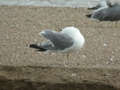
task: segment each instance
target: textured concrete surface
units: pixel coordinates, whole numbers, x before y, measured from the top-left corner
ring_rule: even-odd
[[[96,20],[92,20],[85,17],[85,16],[89,11],[84,8],[52,8],[30,7],[0,6],[0,64],[0,85],[2,90],[6,90],[6,86],[11,87],[11,90],[18,90],[17,87],[21,90],[22,87],[26,89],[31,85],[31,90],[43,90],[41,89],[50,90],[74,90],[80,90],[80,88],[84,88],[81,90],[119,90],[120,88],[120,39],[119,41],[120,35],[120,22],[100,22]],[[51,29],[55,30],[60,31],[60,29],[68,26],[74,26],[80,29],[81,33],[85,36],[86,41],[85,45],[78,54],[72,54],[69,60],[61,54],[54,54],[38,53],[33,49],[29,48],[29,44],[33,43],[37,43],[43,41],[43,38],[37,34],[42,30],[47,29]],[[64,66],[64,61],[68,62],[67,63],[67,67]]]
[[[98,3],[100,1],[98,0],[0,0],[0,5],[7,5],[11,6],[15,5],[22,6],[38,6],[47,7],[45,6],[49,7],[47,6],[52,7],[88,7],[88,3],[89,1],[90,5],[94,5]],[[119,3],[120,1],[118,0],[109,0],[113,3],[115,2]]]

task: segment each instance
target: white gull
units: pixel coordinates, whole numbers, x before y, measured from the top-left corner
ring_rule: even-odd
[[[80,50],[83,46],[85,42],[84,36],[82,35],[79,29],[71,26],[72,27],[66,27],[61,30],[63,31],[58,32],[51,30],[45,30],[39,33],[39,35],[40,35],[44,36],[47,40],[48,41],[41,42],[40,45],[35,44],[31,44],[30,47],[33,48],[37,49],[39,51],[43,51],[58,52],[67,53],[67,56],[69,56],[69,53],[74,52],[76,52]]]

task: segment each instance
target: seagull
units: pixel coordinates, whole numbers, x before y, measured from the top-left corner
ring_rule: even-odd
[[[92,6],[89,1],[88,4],[89,7],[87,8],[90,10],[96,10],[102,7],[107,7],[105,6],[110,7],[114,6],[114,4],[113,4],[108,0],[100,0],[96,6]],[[116,4],[117,4],[117,3],[116,2]]]
[[[51,52],[55,52],[66,53],[67,55],[67,60],[68,58],[70,53],[76,52],[80,50],[83,46],[85,42],[84,36],[83,36],[78,28],[71,26],[67,27],[66,27],[62,29],[63,30],[59,32],[51,30],[45,30],[40,32],[39,35],[41,35],[45,38],[47,39],[47,40],[40,43],[39,45],[35,44],[30,44],[30,48],[34,48],[38,50],[39,51],[44,52],[48,51]]]
[[[95,14],[96,13],[102,10],[111,6],[111,3],[107,0],[108,1],[104,0],[100,0],[99,4],[97,6],[88,8],[89,9],[93,9],[95,10],[91,13],[93,14],[91,14],[85,15],[90,18],[94,18]]]
[[[111,5],[110,4],[109,5],[107,3],[106,0],[102,0],[103,2],[102,3],[103,5],[101,7],[93,11],[93,13],[91,14],[86,15],[88,17],[93,19],[97,19],[101,21],[117,21],[120,20],[120,5],[116,3],[116,4],[114,4],[112,5],[112,4]],[[104,2],[104,3],[103,3]]]

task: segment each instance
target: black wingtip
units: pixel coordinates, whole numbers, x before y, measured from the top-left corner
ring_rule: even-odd
[[[93,10],[97,9],[93,7],[91,8],[86,8],[89,10]]]
[[[87,14],[86,17],[90,18],[91,16],[91,14]]]
[[[36,49],[38,51],[45,51],[47,50],[43,48],[36,44],[30,44],[29,47],[32,48]]]
[[[94,6],[96,7],[86,8],[89,10],[95,10],[101,7],[99,6]]]
[[[38,48],[38,45],[36,44],[30,44],[29,47],[32,48]]]

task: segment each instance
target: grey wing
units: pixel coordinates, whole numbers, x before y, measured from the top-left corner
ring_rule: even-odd
[[[106,9],[107,8],[103,9],[94,13],[93,13],[92,17],[101,21],[106,20],[108,19],[109,21],[109,17],[106,16],[109,16],[108,13],[109,15],[108,8]]]
[[[46,49],[47,50],[51,50],[55,47],[54,46],[52,42],[48,40],[49,41],[42,42],[40,45],[40,47]]]
[[[91,17],[92,17],[99,20],[104,20],[105,14],[104,15],[104,10],[100,10],[100,11],[93,13]]]
[[[108,13],[107,17],[109,17],[111,21],[118,20],[120,20],[120,5],[116,5],[116,6],[110,8],[107,13]]]
[[[42,32],[42,35],[53,43],[54,47],[53,49],[58,50],[65,50],[63,49],[68,48],[72,46],[73,44],[73,39],[67,35],[59,32],[55,32],[50,30],[45,30],[43,34]]]
[[[120,6],[113,6],[115,7],[107,8],[99,11],[95,13],[94,12],[93,18],[95,18],[101,21],[103,20],[108,21],[120,20]]]

